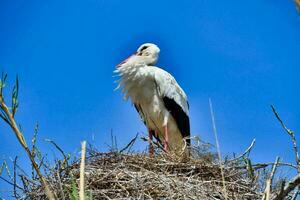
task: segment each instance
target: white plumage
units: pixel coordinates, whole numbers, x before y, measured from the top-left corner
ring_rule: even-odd
[[[183,150],[186,145],[186,140],[189,145],[190,128],[189,123],[189,108],[186,94],[178,84],[172,75],[160,68],[153,66],[156,64],[160,50],[155,44],[147,43],[140,46],[136,53],[118,65],[116,71],[121,77],[119,84],[117,88],[122,88],[126,100],[130,97],[132,101],[149,131],[149,136],[151,141],[153,135],[164,143],[165,150],[179,151]],[[153,148],[150,142],[150,154],[153,154]]]

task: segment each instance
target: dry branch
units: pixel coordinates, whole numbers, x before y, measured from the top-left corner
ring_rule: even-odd
[[[275,196],[274,200],[282,200],[287,196],[288,196],[291,191],[296,190],[296,191],[293,196],[292,199],[296,199],[298,194],[298,189],[300,182],[300,176],[299,178],[300,172],[300,162],[299,155],[296,138],[295,133],[290,129],[288,129],[280,117],[278,113],[273,105],[271,105],[272,110],[275,116],[280,123],[282,127],[285,131],[290,137],[293,144],[294,152],[295,154],[297,167],[298,175],[296,176],[290,181],[288,183],[279,193],[277,196]]]
[[[283,190],[284,191],[282,191],[273,199],[276,200],[283,200],[284,198],[285,197],[297,187],[299,186],[300,182],[300,174],[299,174],[295,176],[292,180],[287,183]]]
[[[272,184],[275,173],[278,165],[279,159],[279,157],[277,157],[275,162],[272,168],[272,170],[270,174],[270,176],[267,180],[266,182],[266,186],[264,194],[262,200],[270,200],[272,188]]]
[[[272,104],[271,106],[272,110],[275,116],[280,123],[282,127],[291,138],[293,145],[295,155],[296,159],[296,161],[298,168],[298,172],[300,172],[300,162],[298,150],[296,138],[294,132],[286,127],[286,126],[280,117],[275,108]]]
[[[244,152],[244,153],[239,156],[236,157],[230,160],[225,161],[227,162],[231,162],[236,161],[246,156],[247,154],[248,156],[253,147],[256,141],[256,139],[253,139],[250,145]]]

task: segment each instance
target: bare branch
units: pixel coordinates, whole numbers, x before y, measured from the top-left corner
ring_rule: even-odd
[[[13,186],[14,186],[14,183],[8,180],[1,176],[0,175],[0,179],[9,184]],[[23,188],[19,186],[17,184],[15,185],[18,189],[23,190]]]
[[[299,190],[299,186],[297,186],[293,195],[291,199],[292,200],[296,200],[296,199],[298,195]]]
[[[60,174],[59,172],[56,173],[57,177],[58,182],[57,180],[59,187],[62,199],[63,200],[65,200],[65,196],[63,190],[63,188],[61,180]]]
[[[278,164],[280,158],[278,157],[276,157],[276,160],[272,168],[272,170],[270,174],[270,176],[267,180],[266,182],[266,186],[264,194],[262,200],[270,200],[272,188],[272,184],[273,178],[275,174]]]
[[[274,165],[274,162],[269,162],[271,163],[257,163],[252,165],[255,170],[268,167],[268,166],[273,165]],[[298,170],[298,167],[290,163],[287,163],[279,162],[277,163],[278,167],[291,167],[297,170]]]
[[[285,197],[292,191],[297,187],[299,186],[300,182],[300,174],[297,174],[292,180],[288,182],[284,188],[284,190],[277,195],[273,200],[283,200],[284,198]]]
[[[284,123],[277,112],[274,106],[272,104],[271,106],[272,110],[275,115],[275,116],[280,123],[283,128],[291,138],[293,145],[296,158],[296,162],[298,167],[298,172],[300,172],[300,162],[298,150],[296,138],[294,132],[286,127]]]
[[[120,153],[124,152],[125,150],[129,148],[130,151],[130,149],[135,142],[139,134],[138,132],[135,137],[121,150],[120,149]]]
[[[286,127],[276,110],[274,106],[272,104],[271,106],[272,110],[275,115],[277,119],[280,123],[282,127],[291,138],[293,145],[294,150],[296,159],[297,167],[298,174],[300,174],[300,161],[299,154],[298,150],[296,137],[294,132],[290,129]],[[292,199],[296,199],[297,197],[299,188],[297,184],[296,189],[296,191],[293,196]],[[281,191],[278,196],[281,198],[283,198],[286,196],[282,193],[285,191]],[[299,10],[300,3],[300,0],[295,0],[296,5],[297,4]],[[295,188],[294,186],[293,191]]]
[[[14,166],[13,169],[14,173],[13,184],[14,197],[18,199],[18,196],[16,188],[17,183],[16,182],[16,168],[17,158],[19,157],[16,156],[14,160],[13,165]]]
[[[68,158],[64,152],[54,141],[49,139],[45,139],[45,141],[50,143],[54,145],[57,150],[63,155],[64,159],[64,160],[68,166]]]
[[[248,154],[248,156],[250,152],[254,145],[256,141],[256,139],[253,139],[253,140],[250,145],[244,152],[244,153],[237,157],[230,160],[225,161],[227,162],[231,162],[239,160],[241,158],[242,158]]]

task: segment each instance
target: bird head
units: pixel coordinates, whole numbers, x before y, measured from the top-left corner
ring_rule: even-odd
[[[136,53],[135,53],[119,64],[116,66],[119,67],[125,64],[138,64],[149,65],[151,66],[156,64],[158,59],[160,50],[157,46],[157,45],[150,43],[144,43],[146,44],[142,44],[137,50]]]

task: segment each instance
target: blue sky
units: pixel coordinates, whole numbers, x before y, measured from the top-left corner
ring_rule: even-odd
[[[165,69],[174,75],[189,97],[192,135],[198,135],[207,142],[214,143],[208,101],[209,97],[213,101],[222,154],[241,153],[255,137],[257,142],[252,155],[255,161],[273,161],[277,155],[282,157],[284,161],[293,161],[294,157],[289,138],[282,130],[271,111],[270,104],[274,104],[289,127],[298,133],[300,129],[299,78],[300,18],[292,1],[277,0],[247,1],[213,1],[209,0],[195,1],[163,1],[159,0],[145,1],[101,0],[37,1],[19,0],[14,2],[1,0],[0,5],[0,70],[9,73],[8,86],[12,86],[13,80],[18,73],[20,80],[20,108],[16,118],[21,125],[27,140],[31,138],[36,121],[40,124],[39,145],[43,152],[53,155],[54,149],[44,139],[49,138],[55,141],[68,152],[76,152],[82,140],[92,141],[98,148],[105,150],[110,141],[111,129],[117,138],[120,146],[127,144],[137,132],[145,133],[145,128],[131,104],[123,101],[120,91],[114,92],[115,85],[112,71],[116,65],[137,49],[140,44],[147,42],[157,43],[161,50],[160,59],[157,65]],[[0,121],[0,151],[1,159],[7,159],[16,155],[20,156],[24,166],[29,165],[15,137],[4,123]],[[144,149],[147,143],[139,142],[135,149]]]

